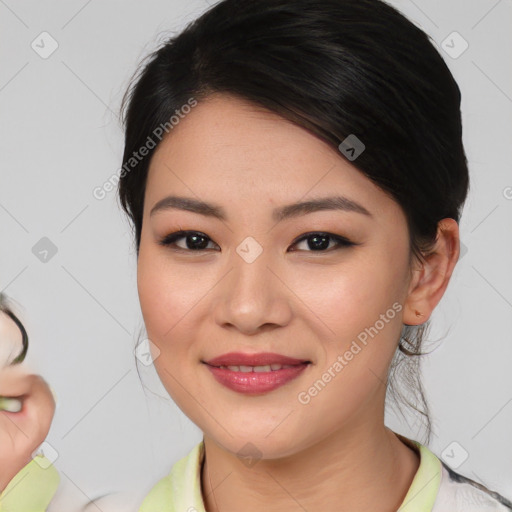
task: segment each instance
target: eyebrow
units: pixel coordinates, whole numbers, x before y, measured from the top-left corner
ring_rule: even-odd
[[[339,210],[347,212],[356,212],[370,217],[374,217],[364,206],[344,196],[332,196],[289,204],[272,210],[272,217],[275,222],[280,221],[294,217],[324,210]],[[159,200],[153,207],[150,212],[151,217],[157,212],[172,209],[177,209],[189,211],[208,217],[213,217],[223,221],[227,220],[227,216],[224,210],[221,206],[193,198],[188,197],[174,196],[171,195]]]

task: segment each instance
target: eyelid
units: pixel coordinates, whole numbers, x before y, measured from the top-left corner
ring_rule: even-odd
[[[295,244],[314,235],[322,235],[330,237],[332,239],[349,244],[358,245],[353,242],[349,239],[347,237],[326,231],[317,230],[313,230],[305,233],[301,235],[292,242],[292,245],[296,245]]]
[[[292,242],[291,247],[315,235],[325,236],[336,242],[336,245],[328,250],[311,251],[299,251],[293,250],[290,252],[328,253],[343,248],[348,248],[352,246],[356,246],[361,244],[352,241],[344,236],[325,231],[318,230],[314,230],[302,234]],[[207,239],[212,243],[219,247],[217,243],[205,233],[197,230],[184,230],[180,229],[169,234],[159,239],[158,242],[162,246],[170,248],[173,250],[191,253],[199,253],[212,249],[183,249],[185,248],[175,246],[176,241],[187,237],[187,235],[194,234],[199,235]]]
[[[173,246],[177,240],[184,238],[191,234],[194,234],[202,236],[207,239],[218,247],[218,243],[217,245],[206,233],[196,230],[184,230],[180,229],[164,236],[158,240],[158,243],[163,246],[172,248],[173,250],[191,253],[200,253],[208,249],[193,250],[191,249],[184,249],[180,247]]]

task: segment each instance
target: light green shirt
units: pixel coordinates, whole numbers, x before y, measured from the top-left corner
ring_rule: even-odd
[[[454,471],[425,446],[416,441],[395,433],[402,441],[416,451],[420,457],[420,464],[406,495],[397,512],[512,512],[512,502],[499,494],[468,478]],[[201,469],[204,457],[204,442],[200,441],[188,454],[173,465],[169,474],[157,482],[142,502],[139,512],[206,512],[201,491]],[[60,478],[57,471],[44,456],[38,455],[18,473],[0,495],[0,512],[45,512],[59,485]]]
[[[0,494],[0,512],[44,512],[47,508],[58,488],[60,481],[60,477],[58,471],[44,455],[36,455],[32,460],[19,471]]]
[[[160,480],[152,489],[143,502],[139,512],[158,512],[165,509],[166,512],[206,512],[201,492],[200,470],[204,454],[204,444],[202,440],[189,454],[175,463],[168,475]],[[414,441],[403,438],[410,444],[411,442],[418,447],[420,456],[420,464],[412,483],[400,507],[400,512],[431,512],[441,480],[441,462],[428,448]]]
[[[512,502],[499,494],[468,478],[454,471],[425,446],[394,432],[400,439],[420,455],[420,464],[406,495],[397,512],[512,512]],[[160,480],[151,490],[143,502],[139,512],[206,512],[201,491],[201,470],[204,454],[204,444],[202,440],[189,454],[175,463],[168,475]]]

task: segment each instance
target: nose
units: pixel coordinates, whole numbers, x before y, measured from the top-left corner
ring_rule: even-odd
[[[278,270],[279,266],[270,256],[270,252],[264,251],[253,261],[245,259],[234,251],[230,263],[230,271],[216,287],[215,306],[214,316],[217,324],[224,328],[236,329],[246,335],[253,335],[263,331],[285,326],[290,322],[292,314],[291,302],[293,295]]]

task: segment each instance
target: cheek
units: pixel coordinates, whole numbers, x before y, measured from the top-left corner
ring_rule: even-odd
[[[159,352],[157,357],[153,356],[154,367],[162,384],[171,398],[191,421],[200,425],[204,423],[203,410],[195,406],[196,402],[190,398],[196,395],[194,361],[198,356],[193,353],[194,347],[192,338],[197,334],[194,330],[194,315],[198,310],[198,302],[205,292],[197,279],[191,281],[182,268],[170,264],[156,251],[140,250],[137,271],[137,281],[140,304],[148,336]]]
[[[141,245],[137,266],[137,285],[139,300],[144,322],[151,340],[152,334],[159,331],[158,320],[163,320],[159,310],[162,306],[162,294],[163,290],[160,284],[159,273],[155,265],[152,265],[150,257]]]
[[[173,374],[181,372],[184,367],[183,362],[198,360],[197,345],[193,341],[198,338],[200,328],[205,322],[205,315],[208,315],[208,291],[216,284],[201,265],[191,269],[192,265],[171,264],[166,254],[158,248],[148,247],[143,250],[141,245],[137,269],[137,282],[140,305],[148,337],[159,349],[160,354],[155,360],[155,365],[160,374],[159,366],[165,365]],[[166,375],[162,375],[162,380],[166,379]]]
[[[183,274],[177,267],[167,264],[161,250],[150,247],[141,246],[137,267],[137,283],[140,305],[148,333],[153,335],[156,340],[163,340],[173,326],[185,313],[190,304],[194,299],[197,290],[184,280]]]
[[[298,273],[294,285],[297,294],[309,308],[305,312],[310,318],[309,326],[317,325],[316,336],[321,341],[318,373],[332,372],[325,376],[326,381],[336,375],[335,382],[323,396],[316,401],[318,407],[341,400],[349,409],[372,394],[385,378],[389,362],[393,355],[402,326],[401,320],[403,279],[401,274],[406,271],[396,253],[393,259],[384,249],[380,255],[378,251],[369,251],[356,258],[347,259],[346,264],[320,268],[307,273]]]
[[[389,256],[379,257],[374,251],[367,251],[366,254],[355,255],[344,263],[330,266],[310,266],[307,271],[296,271],[290,278],[290,286],[308,307],[310,314],[321,320],[328,336],[345,339],[372,324],[396,302],[402,298],[403,275],[400,269],[402,264],[397,258],[394,265]]]
[[[139,299],[147,335],[156,348],[152,347],[154,366],[164,387],[177,403],[181,403],[180,389],[176,382],[184,380],[179,372],[182,368],[179,363],[187,358],[186,349],[186,340],[179,337],[184,335],[180,331],[185,323],[187,307],[182,288],[183,284],[180,280],[180,276],[161,263],[157,255],[149,250],[144,251],[140,250],[137,270],[137,282]],[[180,338],[182,342],[178,342]]]
[[[178,299],[182,298],[181,291],[182,287],[178,276],[171,272],[169,268],[165,268],[157,251],[151,248],[145,248],[141,246],[137,267],[137,283],[139,300],[144,321],[149,339],[158,346],[161,352],[165,347],[164,339],[173,332],[173,326],[183,314]]]

